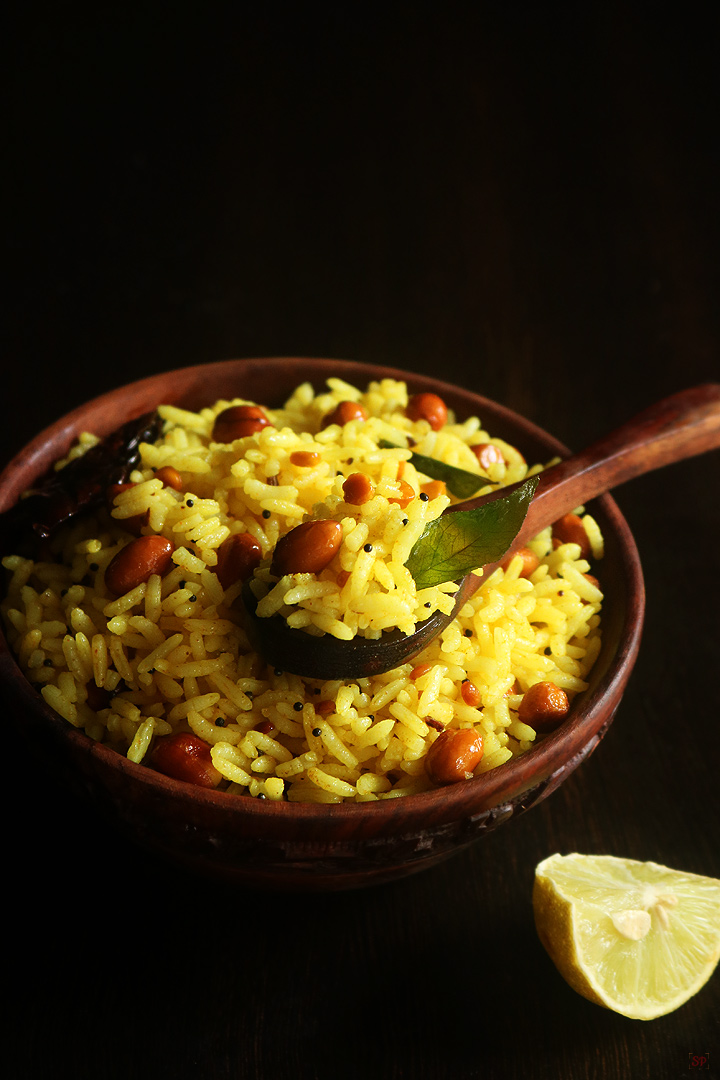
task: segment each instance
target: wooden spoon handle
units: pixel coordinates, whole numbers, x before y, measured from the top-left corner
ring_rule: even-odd
[[[522,527],[523,539],[528,539],[544,527],[580,505],[638,476],[684,459],[720,447],[720,385],[710,384],[686,390],[667,398],[643,411],[628,422],[582,451],[541,473],[537,491]]]
[[[665,399],[643,411],[628,422],[582,451],[545,470],[540,474],[538,486],[523,523],[509,550],[517,551],[541,530],[581,505],[631,479],[664,466],[720,447],[720,384],[707,384],[681,392]],[[480,575],[470,573],[464,578],[456,595],[456,612],[508,555],[502,560],[486,565]],[[470,509],[506,495],[518,484],[495,490],[492,494],[449,507],[445,512]]]
[[[675,462],[720,447],[720,384],[706,384],[673,395],[643,411],[628,422],[590,446],[540,473],[538,486],[522,526],[513,543],[512,550],[516,550],[541,530],[575,508],[633,478]],[[471,509],[503,497],[520,484],[497,489],[490,494],[448,507],[446,513]]]

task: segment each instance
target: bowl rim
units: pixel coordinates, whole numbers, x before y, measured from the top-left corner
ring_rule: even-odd
[[[638,652],[644,619],[645,593],[640,557],[630,529],[612,495],[603,495],[594,500],[616,535],[628,599],[633,601],[633,620],[626,618],[615,653],[588,701],[578,696],[567,722],[524,754],[470,780],[412,795],[359,803],[318,804],[257,799],[226,792],[205,789],[166,777],[141,763],[136,764],[67,723],[49,707],[20,670],[0,624],[0,682],[10,681],[37,719],[42,718],[62,740],[104,766],[182,802],[221,809],[224,813],[270,820],[335,821],[346,824],[375,818],[378,826],[398,816],[420,822],[430,816],[450,820],[469,809],[485,810],[510,803],[533,787],[533,776],[546,783],[569,763],[565,748],[570,733],[578,749],[596,744],[611,719]],[[568,448],[543,428],[500,403],[441,379],[385,365],[353,360],[282,356],[228,359],[170,369],[116,387],[82,403],[43,429],[9,461],[0,474],[0,513],[11,506],[28,486],[27,478],[37,479],[68,449],[89,416],[105,418],[93,428],[103,436],[123,423],[170,399],[166,389],[171,378],[185,388],[174,399],[187,399],[193,387],[204,388],[214,379],[238,375],[260,365],[278,364],[286,372],[312,365],[314,370],[305,377],[318,385],[333,374],[352,384],[354,379],[396,378],[413,387],[464,400],[478,416],[486,406],[494,425],[499,420],[546,447],[551,455],[568,456]],[[618,697],[611,712],[600,707],[603,701]],[[535,766],[528,782],[528,762]],[[162,386],[162,399],[156,396]]]

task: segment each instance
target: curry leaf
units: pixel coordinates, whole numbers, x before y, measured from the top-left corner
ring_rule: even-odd
[[[413,547],[406,564],[415,581],[417,588],[421,589],[456,580],[478,568],[501,559],[510,547],[524,520],[538,483],[538,476],[527,480],[509,493],[475,509],[446,513],[429,523]]]
[[[469,498],[483,486],[492,482],[489,478],[445,463],[433,458],[412,452],[410,461],[419,472],[434,479],[444,481],[449,491],[458,498]],[[383,448],[399,448],[394,444],[385,440],[381,440],[379,445]]]

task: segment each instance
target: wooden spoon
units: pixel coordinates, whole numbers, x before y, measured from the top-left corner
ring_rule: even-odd
[[[511,546],[497,562],[486,565],[479,574],[470,573],[460,582],[452,614],[436,613],[423,622],[411,636],[396,631],[385,632],[378,640],[359,637],[346,641],[326,634],[319,637],[289,626],[279,615],[261,619],[255,614],[256,600],[247,582],[241,595],[248,615],[248,631],[258,652],[277,669],[318,679],[355,679],[388,671],[412,659],[450,623],[462,606],[509,555],[524,546],[537,533],[577,507],[635,477],[720,447],[720,384],[706,384],[666,398],[589,447],[540,473],[538,486],[523,523]],[[447,507],[445,514],[475,508],[508,494],[516,485],[510,485],[489,494]]]

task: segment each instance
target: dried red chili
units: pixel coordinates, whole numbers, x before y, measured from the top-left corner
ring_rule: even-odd
[[[36,554],[39,546],[60,526],[72,518],[103,503],[108,489],[111,485],[124,483],[139,461],[140,443],[156,441],[162,430],[162,420],[155,411],[128,422],[59,470],[47,474],[29,494],[0,516],[0,551],[7,553]]]

